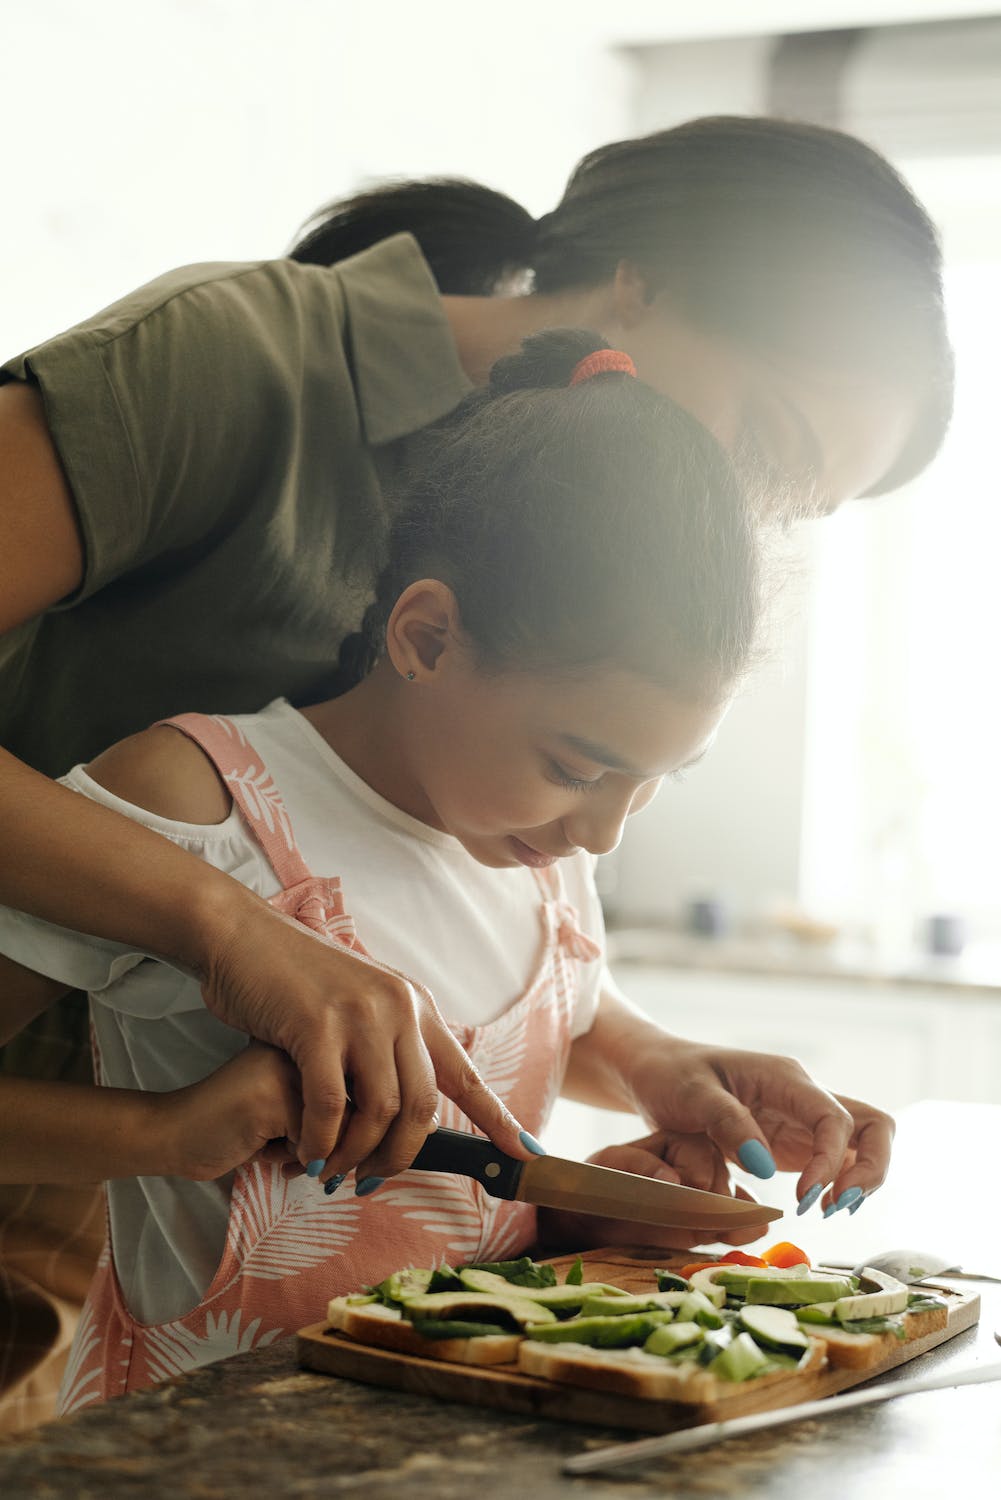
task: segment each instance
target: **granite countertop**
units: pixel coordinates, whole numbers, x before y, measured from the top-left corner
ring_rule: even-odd
[[[561,1476],[562,1458],[593,1446],[637,1435],[533,1420],[373,1388],[296,1369],[294,1340],[209,1366],[154,1391],[120,1399],[48,1425],[25,1437],[0,1441],[0,1494],[7,1500],[175,1500],[363,1496],[368,1500],[448,1500],[569,1497],[608,1500],[620,1495],[669,1495],[676,1500],[884,1500],[895,1493],[913,1500],[941,1500],[958,1481],[972,1498],[992,1492],[1001,1468],[1000,1386],[990,1385],[931,1393],[747,1437],[694,1455],[581,1478]],[[1001,1287],[966,1281],[961,1289],[982,1291],[982,1324],[884,1378],[891,1379],[1001,1359],[991,1331],[1001,1324]]]

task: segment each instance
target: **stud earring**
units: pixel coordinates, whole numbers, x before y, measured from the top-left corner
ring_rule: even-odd
[[[416,674],[412,669],[406,673],[406,680],[411,682],[415,680]]]

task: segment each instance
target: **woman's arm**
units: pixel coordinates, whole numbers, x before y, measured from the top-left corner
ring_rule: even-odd
[[[530,1154],[519,1139],[519,1125],[478,1075],[430,1000],[402,977],[380,971],[287,919],[233,879],[144,827],[43,777],[0,749],[0,821],[5,853],[0,865],[0,903],[59,925],[124,944],[167,961],[199,977],[206,1005],[219,1019],[288,1053],[301,1073],[305,1117],[299,1144],[301,1162],[324,1159],[330,1172],[349,1169],[336,1154],[346,1109],[345,1064],[351,1062],[357,1162],[366,1175],[386,1176],[408,1165],[424,1140],[439,1088],[504,1151],[522,1158]],[[82,577],[83,555],[73,498],[44,421],[40,398],[29,386],[0,385],[0,636],[70,594]]]

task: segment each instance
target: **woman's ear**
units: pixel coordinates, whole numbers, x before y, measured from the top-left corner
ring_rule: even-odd
[[[425,579],[413,583],[400,595],[390,615],[386,631],[386,653],[399,675],[409,681],[428,681],[441,671],[452,654],[464,645],[458,603],[452,590],[439,580]]]
[[[612,295],[615,317],[622,328],[628,330],[647,320],[658,291],[650,277],[631,261],[622,260],[617,265],[612,284]]]

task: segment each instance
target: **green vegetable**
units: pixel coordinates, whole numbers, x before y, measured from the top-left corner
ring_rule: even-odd
[[[545,1342],[572,1342],[600,1348],[619,1348],[643,1344],[659,1325],[671,1322],[671,1311],[665,1310],[624,1316],[579,1318],[563,1322],[525,1327],[525,1337]]]
[[[719,1329],[724,1325],[724,1318],[705,1294],[697,1290],[686,1293],[677,1309],[676,1316],[679,1321],[694,1321],[704,1328]]]
[[[836,1301],[851,1294],[849,1282],[842,1280],[802,1279],[794,1281],[779,1279],[756,1279],[752,1277],[747,1281],[746,1300],[749,1304],[768,1305],[801,1305]]]
[[[832,1316],[833,1304],[809,1305],[796,1308],[795,1315],[798,1321],[811,1325],[823,1325],[830,1326],[836,1324],[837,1320]]]
[[[583,1301],[580,1310],[582,1316],[615,1316],[665,1310],[672,1306],[668,1298],[681,1299],[682,1293],[666,1293],[652,1294],[648,1297],[624,1294],[618,1296],[602,1293],[586,1296]]]
[[[392,1274],[372,1289],[372,1294],[385,1305],[393,1307],[399,1306],[413,1296],[427,1293],[433,1274],[431,1270],[411,1267]]]
[[[568,1271],[565,1280],[565,1285],[580,1286],[583,1282],[583,1264],[582,1257],[578,1255],[573,1265]]]
[[[512,1331],[495,1323],[485,1323],[447,1319],[423,1319],[413,1321],[413,1327],[421,1336],[434,1340],[502,1335],[507,1335]]]
[[[747,1332],[741,1332],[734,1337],[729,1344],[709,1365],[710,1372],[726,1380],[738,1382],[753,1378],[766,1372],[769,1360]]]
[[[877,1334],[891,1332],[901,1341],[906,1341],[906,1332],[901,1318],[897,1315],[887,1315],[851,1320],[843,1320],[840,1325],[846,1332],[861,1334]]]
[[[651,1354],[668,1357],[684,1347],[695,1346],[704,1340],[704,1331],[696,1322],[672,1322],[657,1328],[649,1335],[643,1345],[644,1350]]]
[[[744,1330],[754,1338],[755,1342],[769,1353],[774,1352],[799,1359],[809,1346],[807,1336],[800,1328],[795,1314],[788,1309],[775,1306],[758,1306],[746,1305],[738,1315],[738,1320]]]
[[[430,1294],[444,1291],[461,1289],[462,1283],[457,1272],[445,1264],[433,1271],[427,1290]]]
[[[434,1320],[495,1322],[507,1327],[519,1327],[529,1324],[556,1322],[555,1314],[534,1302],[513,1292],[505,1296],[490,1295],[463,1290],[458,1292],[445,1292],[413,1297],[402,1303],[400,1309],[404,1317],[414,1321]]]
[[[540,1288],[556,1286],[557,1282],[555,1270],[549,1264],[537,1264],[528,1257],[524,1256],[519,1259],[497,1263],[475,1263],[464,1269],[483,1271],[498,1275],[513,1285],[529,1288]]]
[[[688,1291],[689,1283],[683,1278],[672,1272],[658,1269],[655,1273],[659,1291]]]
[[[927,1293],[918,1293],[909,1295],[907,1311],[921,1311],[948,1306],[943,1300]]]

